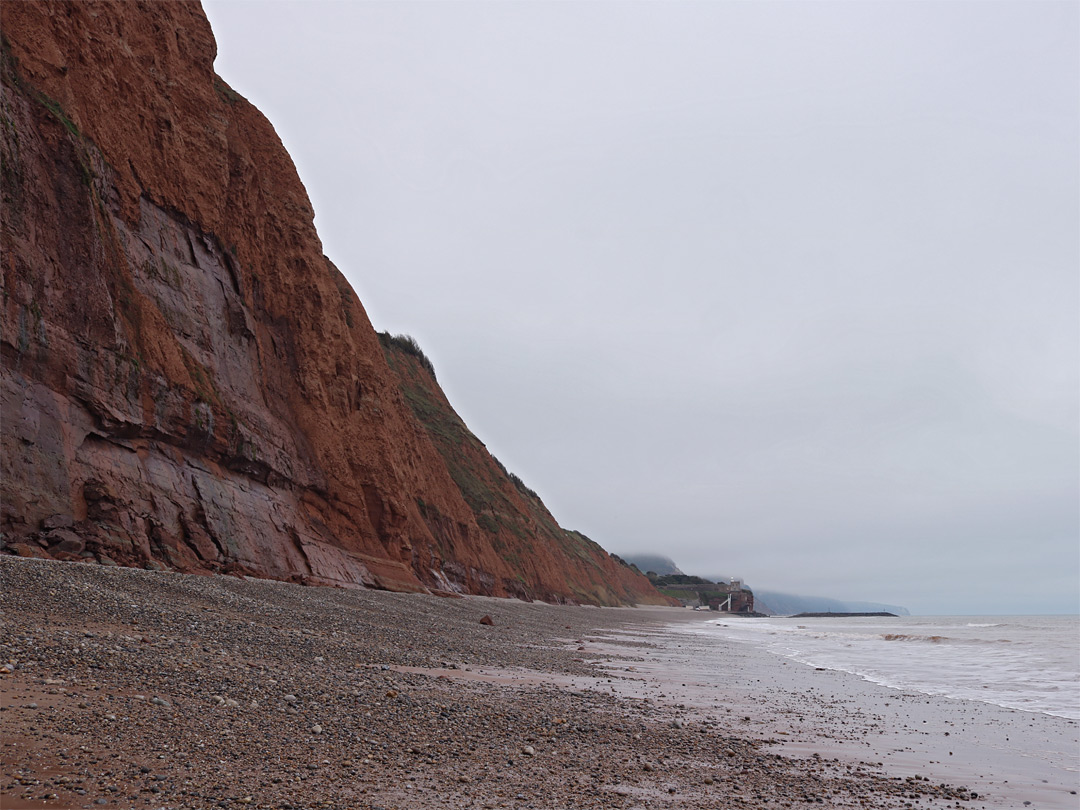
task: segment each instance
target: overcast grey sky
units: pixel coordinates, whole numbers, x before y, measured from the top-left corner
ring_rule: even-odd
[[[268,115],[295,160],[313,203],[325,252],[351,280],[377,329],[413,334],[431,358],[451,402],[489,449],[540,494],[562,525],[581,530],[615,553],[646,551],[671,555],[686,572],[734,574],[763,589],[896,603],[919,613],[1077,612],[1080,586],[1078,528],[1080,276],[1078,10],[1077,2],[657,2],[653,3],[275,2],[204,1],[218,41],[217,72]]]

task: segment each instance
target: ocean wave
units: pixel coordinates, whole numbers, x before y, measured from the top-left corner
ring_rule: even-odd
[[[886,641],[909,641],[920,642],[939,643],[950,640],[948,637],[937,635],[928,635],[889,633],[880,635],[880,638]]]
[[[849,673],[886,687],[998,705],[1006,708],[1080,720],[1080,673],[1077,669],[1077,617],[988,617],[978,623],[971,617],[930,617],[923,619],[906,617],[877,621],[828,621],[785,624],[781,620],[751,619],[708,628],[731,640],[759,647],[803,665]]]

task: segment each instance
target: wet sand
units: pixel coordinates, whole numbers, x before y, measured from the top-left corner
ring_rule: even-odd
[[[479,598],[459,599],[296,586],[223,577],[212,578],[0,557],[1,663],[13,662],[13,671],[0,677],[0,803],[4,807],[259,808],[580,808],[985,807],[1024,806],[990,781],[983,792],[961,769],[925,744],[914,698],[903,703],[906,724],[834,673],[802,672],[746,647],[717,648],[673,629],[708,617],[682,610],[574,608]],[[1059,781],[1047,782],[1046,801],[1061,793]]]
[[[979,794],[986,807],[1080,808],[1080,724],[1075,720],[880,686],[849,673],[814,668],[750,646],[700,634],[700,628],[685,624],[663,628],[664,643],[644,651],[630,673],[621,667],[619,693],[638,696],[665,694],[665,700],[685,704],[689,713],[705,715],[719,711],[743,716],[746,730],[774,742],[767,750],[802,756],[811,755],[877,763],[891,776],[905,779],[916,776],[962,785]],[[643,626],[636,631],[639,639],[653,638],[657,630]],[[748,677],[730,678],[729,667]]]

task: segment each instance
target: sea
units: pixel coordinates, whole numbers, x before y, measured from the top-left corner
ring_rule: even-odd
[[[703,624],[700,631],[752,645],[807,666],[851,673],[882,686],[953,698],[986,702],[1003,707],[1080,720],[1080,616],[907,616],[903,617],[752,618],[725,617]]]

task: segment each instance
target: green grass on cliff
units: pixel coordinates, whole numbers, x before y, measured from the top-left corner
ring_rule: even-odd
[[[430,360],[424,353],[417,342],[412,336],[403,334],[392,335],[388,332],[380,332],[378,335],[380,342],[388,353],[393,350],[401,351],[417,359],[420,364],[431,376],[433,380],[437,380],[433,365]]]
[[[413,414],[426,430],[443,459],[449,473],[466,503],[473,512],[477,525],[490,539],[494,552],[520,572],[526,557],[542,546],[558,552],[575,567],[589,571],[587,579],[604,583],[606,553],[598,544],[580,532],[562,529],[549,513],[538,495],[488,451],[445,401],[437,385],[431,364],[414,339],[405,335],[393,336],[385,332],[379,335],[388,364],[398,377],[400,389]],[[613,582],[594,586],[570,585],[575,597],[581,601],[617,604],[634,597],[629,591],[619,598],[609,589],[617,587]],[[431,518],[431,505],[424,504],[425,516]]]
[[[215,75],[214,82],[214,88],[219,97],[223,101],[230,106],[246,101],[243,96],[238,93],[230,87],[219,77]]]
[[[515,567],[521,566],[520,549],[532,545],[539,533],[553,535],[560,544],[572,545],[562,537],[563,533],[543,507],[537,495],[500,463],[472,433],[440,395],[430,362],[413,338],[405,335],[394,336],[384,332],[379,335],[388,363],[399,379],[400,389],[413,414],[424,427],[442,457],[448,471],[466,503],[473,512],[478,526],[492,538],[493,547],[502,558]],[[512,500],[507,491],[511,487],[520,494],[525,505],[525,514],[519,502]],[[508,544],[508,534],[517,539],[516,548]]]
[[[428,433],[444,461],[451,476],[466,502],[478,516],[487,514],[487,519],[480,521],[482,527],[494,534],[497,530],[496,519],[486,513],[512,508],[506,498],[493,484],[490,471],[483,469],[482,459],[487,450],[451,408],[438,396],[437,385],[431,363],[414,339],[406,335],[393,336],[383,331],[379,336],[389,365],[399,378],[401,391],[412,412]],[[430,375],[430,379],[424,379],[424,370]]]

